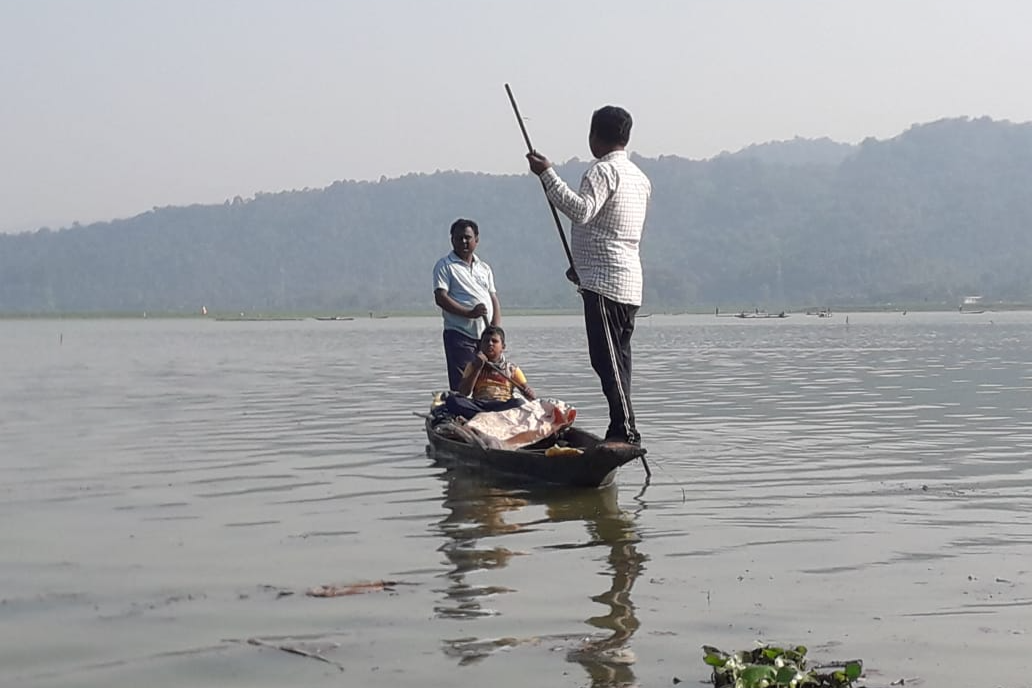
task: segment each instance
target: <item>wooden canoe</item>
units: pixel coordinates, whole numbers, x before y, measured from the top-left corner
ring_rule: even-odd
[[[601,487],[613,483],[618,468],[645,455],[645,448],[630,445],[606,446],[601,437],[574,427],[565,428],[560,434],[517,450],[498,449],[487,446],[468,431],[448,421],[435,424],[431,418],[425,418],[425,428],[429,442],[427,453],[430,458],[443,465],[461,465],[476,470],[494,474],[510,482],[573,487]],[[559,455],[546,455],[546,450],[557,445],[567,448],[579,449],[582,453],[574,453],[568,449]]]

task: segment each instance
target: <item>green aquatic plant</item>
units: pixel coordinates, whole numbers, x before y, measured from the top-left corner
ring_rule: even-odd
[[[713,682],[716,688],[728,687],[737,688],[851,688],[863,673],[862,660],[854,660],[809,666],[806,660],[807,647],[799,645],[793,648],[784,648],[768,645],[761,646],[751,650],[728,653],[711,646],[703,645],[704,662],[713,668]]]

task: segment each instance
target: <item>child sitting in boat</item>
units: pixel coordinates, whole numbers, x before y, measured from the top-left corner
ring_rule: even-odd
[[[483,333],[476,359],[466,366],[457,393],[449,394],[444,400],[446,410],[453,415],[469,419],[481,412],[507,410],[521,405],[524,400],[512,395],[515,388],[528,400],[534,400],[536,396],[519,367],[507,361],[504,356],[505,344],[505,334],[503,328],[496,326],[488,326]]]

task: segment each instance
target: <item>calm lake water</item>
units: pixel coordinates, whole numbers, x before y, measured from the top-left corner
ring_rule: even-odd
[[[700,645],[746,650],[757,640],[808,645],[814,659],[864,659],[871,685],[1028,686],[1032,597],[1032,313],[839,314],[771,320],[656,315],[640,319],[635,341],[635,402],[654,477],[646,488],[640,463],[623,468],[613,489],[581,492],[510,492],[435,466],[427,457],[420,413],[445,380],[439,318],[272,322],[177,320],[0,321],[0,684],[24,686],[567,686],[698,685],[708,677]],[[575,317],[507,318],[511,353],[538,392],[574,403],[586,429],[604,430],[605,405],[587,360],[581,322]],[[305,596],[311,586],[394,580],[393,590],[325,599]],[[327,662],[279,650],[280,645],[322,656]]]

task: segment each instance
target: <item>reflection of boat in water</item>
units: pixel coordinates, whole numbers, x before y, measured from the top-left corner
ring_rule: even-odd
[[[466,637],[443,641],[443,652],[463,664],[481,661],[499,650],[548,643],[550,648],[566,647],[566,660],[582,665],[591,677],[591,687],[634,685],[633,654],[626,645],[640,625],[630,595],[633,584],[644,568],[645,556],[637,551],[638,538],[633,515],[619,509],[616,486],[595,490],[574,490],[558,488],[532,492],[499,488],[460,467],[448,471],[441,476],[446,483],[444,506],[450,513],[437,525],[446,539],[440,550],[454,567],[446,574],[449,583],[434,611],[437,618],[472,620],[485,617],[499,617],[500,613],[485,606],[487,601],[500,595],[520,594],[505,583],[518,577],[490,574],[504,569],[517,553],[500,543],[505,536],[542,530],[542,524],[583,521],[588,538],[574,542],[560,542],[541,547],[531,556],[548,556],[549,551],[591,548],[607,548],[606,573],[610,587],[590,599],[608,607],[608,613],[585,620],[595,630],[586,639],[584,631],[546,637],[507,637],[479,638],[469,633],[470,625],[464,626]],[[498,579],[500,584],[471,585],[466,576],[476,571]],[[579,590],[589,581],[570,581],[571,589]],[[545,506],[545,517],[539,516],[541,506]]]

